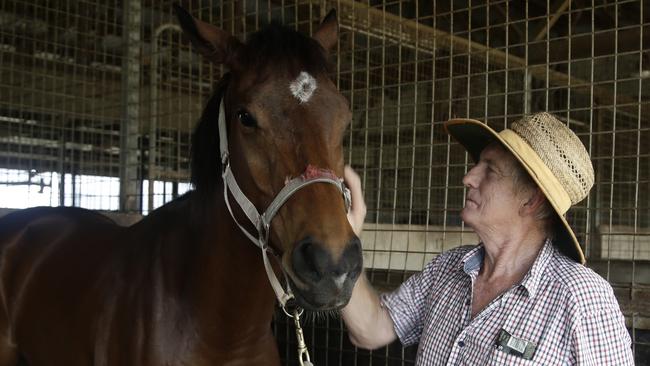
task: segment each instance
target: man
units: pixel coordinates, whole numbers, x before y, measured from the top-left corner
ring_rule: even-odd
[[[573,232],[564,217],[568,208],[585,198],[593,184],[594,174],[588,153],[576,135],[555,117],[547,113],[539,113],[517,121],[499,134],[483,123],[472,120],[451,120],[445,126],[449,134],[466,148],[477,164],[462,179],[468,191],[461,217],[479,236],[481,244],[456,248],[439,255],[392,293],[378,297],[364,275],[357,281],[349,304],[341,311],[352,341],[358,347],[373,349],[388,344],[397,338],[405,345],[419,343],[416,365],[500,365],[505,364],[528,365],[633,365],[630,341],[618,303],[609,284],[593,271],[583,266],[584,256]],[[352,208],[349,218],[355,232],[360,233],[366,211],[358,175],[346,167],[346,180],[352,192]]]

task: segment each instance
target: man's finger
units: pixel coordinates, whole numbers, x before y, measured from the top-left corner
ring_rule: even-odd
[[[351,206],[348,215],[348,219],[355,233],[359,235],[362,230],[364,219],[365,221],[366,207],[361,187],[361,181],[359,176],[351,167],[346,165],[344,169],[344,181],[350,190],[351,198]]]

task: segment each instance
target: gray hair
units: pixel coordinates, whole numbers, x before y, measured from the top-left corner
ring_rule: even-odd
[[[513,158],[511,163],[512,167],[511,176],[514,189],[517,196],[540,189],[533,179],[521,164],[517,160]],[[546,197],[544,197],[544,201],[537,210],[534,215],[537,220],[544,221],[545,227],[548,235],[551,239],[553,237],[555,225],[557,220],[555,211]]]

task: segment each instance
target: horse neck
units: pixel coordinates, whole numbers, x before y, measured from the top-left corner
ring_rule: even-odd
[[[206,311],[217,316],[221,320],[226,319],[230,322],[235,319],[239,333],[241,328],[261,326],[268,330],[274,310],[275,298],[265,271],[260,250],[239,229],[230,215],[221,193],[209,201],[217,203],[206,208],[205,202],[196,202],[204,207],[197,220],[199,233],[200,250],[197,266],[202,295],[201,303],[206,307]]]

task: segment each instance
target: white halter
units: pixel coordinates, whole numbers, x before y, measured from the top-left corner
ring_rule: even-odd
[[[224,106],[222,97],[220,107],[218,122],[222,168],[222,175],[224,183],[224,199],[232,218],[246,236],[257,246],[261,249],[264,264],[269,281],[283,310],[290,316],[285,307],[286,303],[294,297],[287,279],[286,284],[287,290],[285,291],[276,276],[271,266],[268,256],[269,251],[273,254],[272,250],[268,245],[268,241],[271,221],[277,212],[288,199],[292,195],[300,189],[314,183],[329,183],[338,188],[342,193],[346,210],[350,208],[350,192],[341,179],[332,172],[320,169],[312,170],[310,174],[304,174],[288,181],[267,208],[264,213],[260,214],[252,203],[243,193],[237,183],[230,168]],[[236,220],[229,202],[228,190],[257,231],[257,236],[253,235]]]

